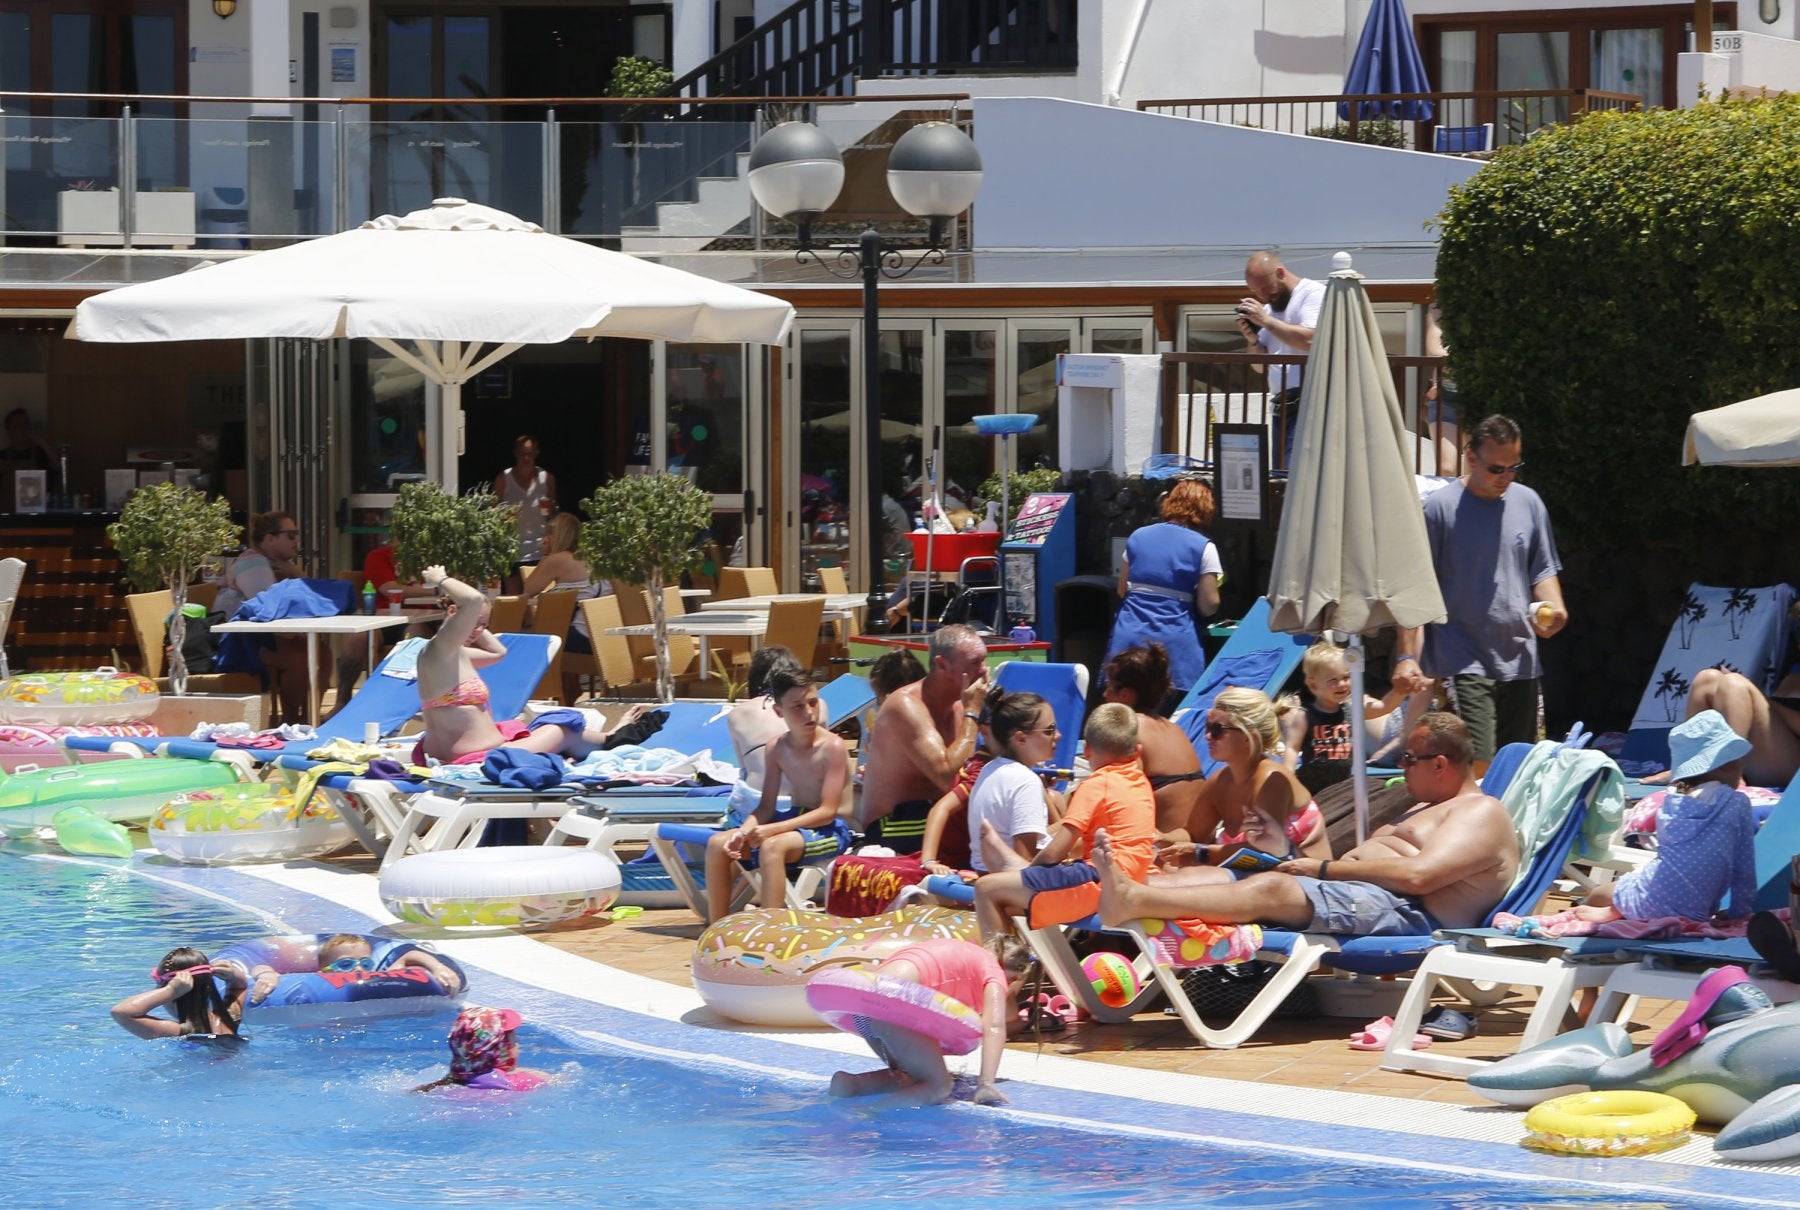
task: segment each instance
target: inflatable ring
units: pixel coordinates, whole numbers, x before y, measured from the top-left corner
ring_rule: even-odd
[[[161,735],[153,724],[140,722],[114,725],[59,726],[38,727],[26,725],[0,724],[0,773],[66,765],[70,763],[61,745],[62,739],[70,737],[146,738]],[[117,753],[86,753],[83,762],[121,759]]]
[[[1527,1148],[1577,1155],[1624,1156],[1649,1154],[1675,1147],[1686,1141],[1697,1117],[1693,1109],[1670,1095],[1636,1090],[1616,1090],[1572,1094],[1547,1101],[1532,1108],[1525,1117]]]
[[[379,892],[384,906],[403,921],[447,927],[535,927],[594,914],[609,908],[619,894],[621,880],[617,864],[601,853],[576,847],[512,846],[426,852],[403,858],[380,872]]]
[[[963,1055],[976,1050],[984,1032],[978,1011],[958,1000],[915,981],[883,976],[866,968],[826,969],[807,982],[805,996],[808,1004],[827,1025],[869,1039],[868,1022],[883,1022],[917,1032],[935,1041],[946,1055]]]
[[[806,986],[810,977],[829,967],[848,967],[881,960],[910,944],[937,939],[974,940],[978,932],[972,911],[934,907],[912,907],[872,917],[849,918],[789,909],[758,909],[734,914],[713,924],[700,936],[691,964],[693,984],[710,1008],[724,1016],[748,1024],[817,1028],[822,1022],[806,1001]]]
[[[454,972],[464,988],[468,977],[454,959],[407,940],[364,934],[377,968],[372,972],[321,972],[318,968],[318,948],[334,934],[321,933],[267,937],[225,946],[212,955],[212,963],[237,966],[248,982],[254,969],[267,966],[281,976],[272,991],[259,1003],[246,1002],[246,1027],[261,1023],[315,1024],[368,1016],[434,1012],[461,998],[462,988],[450,993],[424,968],[394,964],[408,952],[423,949]]]
[[[63,807],[82,803],[106,820],[122,822],[147,819],[174,795],[241,784],[234,770],[221,762],[154,758],[138,760],[121,760],[17,773],[0,780],[0,829],[49,827],[56,813]]]
[[[151,845],[162,855],[183,864],[215,865],[243,862],[277,862],[325,856],[356,839],[353,830],[323,798],[316,795],[305,804],[296,803],[293,789],[281,784],[242,783],[236,785],[181,794],[169,800],[151,817],[147,829]]]
[[[33,725],[68,726],[129,723],[149,718],[156,710],[160,696],[155,681],[108,666],[92,671],[52,673],[23,673],[0,683],[0,722]]]

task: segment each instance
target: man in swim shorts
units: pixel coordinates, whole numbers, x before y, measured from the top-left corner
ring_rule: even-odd
[[[1366,936],[1411,934],[1482,925],[1512,884],[1521,860],[1511,818],[1497,799],[1481,793],[1472,776],[1473,753],[1467,729],[1459,718],[1442,711],[1424,714],[1409,734],[1401,760],[1408,789],[1419,803],[1340,859],[1297,858],[1234,882],[1196,881],[1184,869],[1134,884],[1119,867],[1102,832],[1091,858],[1101,874],[1100,915],[1108,925],[1141,918],[1194,919],[1216,924],[1261,923],[1287,928]]]
[[[870,839],[903,854],[917,853],[922,843],[925,819],[932,805],[950,789],[963,765],[973,753],[979,730],[978,721],[987,690],[986,647],[979,635],[965,625],[944,626],[931,634],[928,651],[929,669],[924,679],[894,690],[882,704],[869,743],[862,792],[862,816]]]

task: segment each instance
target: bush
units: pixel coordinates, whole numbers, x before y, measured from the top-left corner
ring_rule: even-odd
[[[1688,582],[1761,585],[1792,575],[1790,521],[1800,509],[1800,481],[1789,471],[1681,467],[1682,442],[1689,414],[1800,383],[1800,345],[1791,338],[1800,285],[1792,269],[1792,216],[1800,204],[1791,148],[1800,142],[1800,98],[1704,103],[1690,110],[1598,114],[1552,129],[1500,156],[1455,190],[1442,216],[1437,288],[1466,426],[1494,411],[1512,416],[1525,428],[1526,479],[1544,496],[1556,526],[1572,617],[1570,637],[1547,646],[1546,659],[1566,663],[1550,683],[1568,717],[1615,723],[1640,691]]]
[[[209,500],[201,490],[162,482],[138,490],[130,496],[117,521],[107,527],[107,534],[123,562],[129,583],[142,591],[168,587],[173,597],[168,672],[172,689],[178,697],[186,692],[187,669],[182,650],[186,624],[182,608],[186,599],[186,587],[203,563],[215,557],[237,540],[241,528],[232,521],[228,500]]]
[[[1061,490],[1062,472],[1056,468],[1040,467],[1012,474],[1008,485],[1010,510],[1001,527],[1003,532],[1009,529],[1027,497],[1033,493],[1054,492]],[[996,472],[981,483],[975,495],[982,501],[1000,501],[1002,497],[1002,477]]]
[[[391,533],[397,572],[403,581],[416,581],[425,567],[441,564],[449,575],[479,588],[500,581],[518,561],[519,540],[516,505],[500,505],[490,491],[477,490],[460,497],[450,495],[435,483],[415,482],[403,485],[392,513]]]
[[[1306,132],[1308,136],[1394,148],[1403,148],[1405,144],[1404,131],[1400,123],[1389,119],[1360,120],[1354,129],[1346,122],[1309,128]]]
[[[649,98],[661,96],[675,80],[672,71],[649,59],[637,56],[621,56],[615,60],[605,95],[616,98]]]

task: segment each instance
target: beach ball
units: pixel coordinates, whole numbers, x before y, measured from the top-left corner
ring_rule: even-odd
[[[1135,969],[1125,957],[1116,953],[1104,952],[1090,955],[1082,961],[1083,973],[1095,990],[1102,1004],[1114,1008],[1124,1007],[1135,998],[1139,990],[1139,982]]]

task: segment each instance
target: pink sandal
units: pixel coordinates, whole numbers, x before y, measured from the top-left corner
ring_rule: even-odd
[[[1387,1047],[1395,1024],[1391,1017],[1385,1015],[1350,1036],[1348,1042],[1350,1049],[1364,1051],[1384,1051]],[[1420,1050],[1431,1046],[1432,1039],[1426,1034],[1416,1033],[1413,1042],[1413,1049]]]

